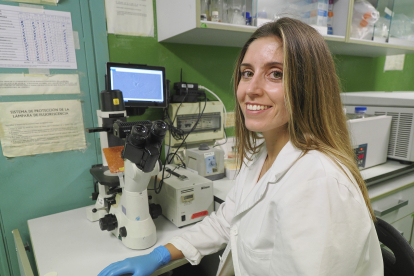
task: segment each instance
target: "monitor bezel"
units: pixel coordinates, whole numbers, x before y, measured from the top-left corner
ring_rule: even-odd
[[[166,108],[168,104],[167,93],[166,80],[165,71],[165,67],[157,66],[153,66],[134,64],[117,63],[113,62],[107,62],[107,89],[111,91],[111,75],[110,71],[111,67],[115,67],[137,69],[151,70],[158,71],[162,71],[163,83],[163,96],[164,102],[146,101],[125,101],[125,107],[149,107]]]

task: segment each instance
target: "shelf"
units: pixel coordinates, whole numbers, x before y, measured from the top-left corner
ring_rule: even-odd
[[[236,25],[207,21],[200,21],[199,1],[195,0],[157,0],[157,15],[158,37],[159,42],[190,44],[235,47],[242,47],[257,27],[251,26]],[[332,54],[373,57],[414,53],[414,42],[391,38],[389,43],[347,38],[350,24],[350,19],[347,13],[353,8],[353,0],[339,0],[335,3],[334,10],[334,35],[326,35],[324,37]]]
[[[339,43],[334,44],[327,41],[332,53],[334,54],[349,55],[357,56],[374,57],[384,56],[388,55],[392,55],[407,54],[414,53],[414,47],[410,47],[399,45],[395,45],[387,43],[376,42],[372,41],[357,39],[351,39],[347,42]]]
[[[401,164],[400,162],[393,160],[387,160],[387,162],[361,171],[361,174],[366,183],[366,186],[370,186],[375,184],[389,179],[394,178],[400,175],[406,174],[414,171],[414,164]]]

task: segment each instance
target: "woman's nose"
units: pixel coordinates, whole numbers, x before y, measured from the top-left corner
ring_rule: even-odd
[[[259,75],[254,75],[250,80],[247,87],[246,94],[250,97],[255,97],[259,96],[263,94],[263,81],[260,77]]]

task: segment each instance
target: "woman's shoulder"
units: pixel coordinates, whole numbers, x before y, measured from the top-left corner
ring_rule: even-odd
[[[355,182],[349,169],[336,158],[328,155],[322,152],[315,150],[311,150],[302,156],[298,161],[297,165],[301,167],[306,168],[311,178],[315,179],[321,177],[331,177],[336,179],[339,183],[346,184],[350,183]]]
[[[314,184],[319,186],[325,182],[326,189],[330,190],[332,187],[328,186],[335,184],[338,188],[338,192],[350,194],[358,203],[363,203],[363,199],[359,190],[358,184],[356,182],[349,169],[338,160],[333,157],[332,158],[320,151],[312,150],[302,156],[295,165],[297,171],[292,173],[297,175],[301,172],[306,173],[305,180],[308,183],[314,183],[308,187],[311,188]]]

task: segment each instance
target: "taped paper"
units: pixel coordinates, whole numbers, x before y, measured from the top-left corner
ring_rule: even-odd
[[[0,114],[1,144],[4,156],[9,157],[14,157],[72,150],[80,150],[86,148],[86,144],[81,104],[79,100],[60,100],[58,101],[13,102],[4,102],[0,103]]]
[[[76,57],[72,27],[71,12],[66,12],[6,5],[0,5],[0,9],[2,25],[2,32],[0,42],[0,67],[5,68],[42,68],[65,69],[77,69]]]
[[[58,74],[54,75],[14,74],[0,74],[0,96],[5,95],[28,95],[51,94],[80,94],[79,74]]]
[[[153,37],[154,35],[153,0],[105,0],[105,6],[107,22],[107,29],[108,33],[125,35],[136,36],[148,36]]]

